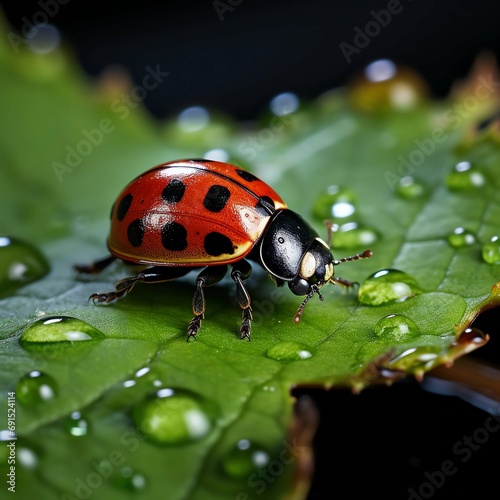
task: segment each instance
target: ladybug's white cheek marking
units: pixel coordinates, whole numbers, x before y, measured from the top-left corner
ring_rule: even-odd
[[[307,279],[314,275],[316,268],[316,260],[312,253],[307,252],[303,257],[300,267],[300,271],[299,273],[302,278]]]
[[[333,277],[334,271],[334,267],[332,263],[330,263],[325,266],[325,276],[324,281],[327,282]]]

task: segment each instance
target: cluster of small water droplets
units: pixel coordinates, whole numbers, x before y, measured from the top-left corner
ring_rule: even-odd
[[[50,343],[66,343],[69,345],[75,342],[98,340],[104,339],[105,335],[100,331],[91,325],[79,319],[66,316],[48,316],[43,317],[29,325],[23,332],[20,338],[20,344],[27,348],[34,344],[41,346]]]

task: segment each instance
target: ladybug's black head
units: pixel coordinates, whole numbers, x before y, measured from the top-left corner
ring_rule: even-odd
[[[310,298],[316,293],[321,301],[324,299],[320,292],[320,288],[326,283],[330,282],[332,283],[339,282],[346,286],[351,286],[354,284],[349,281],[341,278],[334,278],[334,266],[341,263],[370,257],[372,252],[367,250],[359,254],[337,260],[334,259],[329,249],[328,245],[319,238],[316,238],[302,258],[298,275],[294,280],[289,282],[289,287],[292,292],[297,295],[306,295],[295,315],[294,320],[298,324],[305,307]]]
[[[312,289],[317,290],[332,278],[334,274],[334,259],[327,245],[320,238],[316,238],[313,242],[308,250],[304,254],[300,263],[299,272],[296,278],[288,283],[290,290],[296,295],[302,296],[310,294]]]
[[[350,281],[339,278],[334,278],[334,266],[344,262],[370,257],[372,252],[368,250],[360,254],[338,260],[334,259],[328,244],[322,240],[314,229],[298,214],[288,209],[282,209],[276,211],[271,217],[267,227],[260,240],[258,260],[279,286],[286,281],[291,291],[296,295],[305,297],[296,313],[294,320],[298,322],[305,306],[311,297],[317,293],[320,300],[324,300],[319,290],[325,283],[337,281],[349,287]],[[331,224],[329,227],[328,242],[331,238]]]

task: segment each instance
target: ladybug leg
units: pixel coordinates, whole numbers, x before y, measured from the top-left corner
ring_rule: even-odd
[[[236,290],[237,300],[242,310],[242,321],[240,329],[240,339],[247,339],[250,341],[252,315],[251,300],[249,295],[243,283],[251,275],[252,269],[250,264],[245,260],[241,260],[232,267],[231,277],[236,285]]]
[[[186,274],[191,271],[191,268],[170,268],[162,266],[157,266],[155,267],[147,268],[135,276],[122,279],[115,286],[115,290],[111,292],[101,293],[94,293],[88,298],[95,303],[109,303],[122,298],[129,293],[133,289],[137,282],[152,283],[156,283],[174,280]]]
[[[113,262],[117,258],[111,255],[87,265],[74,265],[74,269],[78,272],[84,274],[97,274],[101,272]]]
[[[221,266],[211,266],[207,267],[200,272],[195,281],[196,289],[194,294],[192,303],[194,316],[188,326],[188,331],[187,342],[192,338],[196,339],[197,333],[199,332],[204,315],[206,305],[204,292],[203,288],[209,287],[217,283],[223,279],[227,272],[227,265],[223,265]]]

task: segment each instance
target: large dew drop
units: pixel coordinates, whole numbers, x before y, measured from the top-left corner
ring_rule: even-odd
[[[20,342],[23,347],[29,347],[30,344],[42,344],[47,343],[62,342],[70,344],[76,342],[94,340],[102,340],[105,336],[103,333],[87,323],[75,318],[63,316],[53,316],[42,318],[34,322],[25,329],[20,338]]]
[[[210,403],[200,396],[190,391],[164,388],[157,391],[154,396],[141,401],[133,408],[132,417],[135,424],[144,434],[157,444],[164,445],[177,445],[190,443],[204,438],[212,430],[216,416],[216,411]]]
[[[373,274],[364,281],[360,286],[358,293],[358,298],[361,303],[368,305],[376,306],[393,302],[402,302],[422,292],[415,278],[404,272],[396,269],[384,269]]]
[[[403,342],[418,336],[420,334],[420,330],[414,321],[404,315],[394,314],[390,314],[380,319],[376,324],[374,328],[374,332],[377,338],[391,340],[397,342]]]

